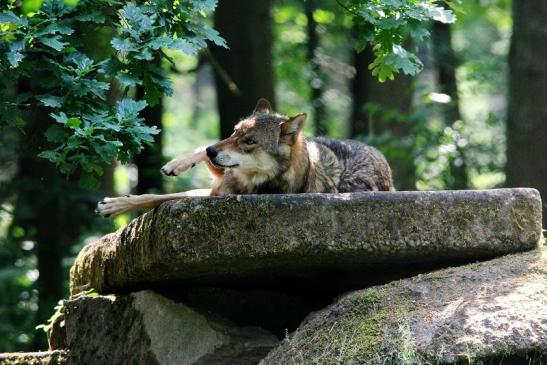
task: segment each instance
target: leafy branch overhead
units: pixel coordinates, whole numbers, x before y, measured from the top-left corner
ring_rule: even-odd
[[[158,133],[158,129],[146,126],[137,114],[148,105],[157,104],[160,94],[172,94],[171,83],[164,70],[154,60],[168,58],[163,49],[179,50],[187,54],[195,54],[211,41],[220,46],[227,46],[219,34],[205,23],[205,17],[216,8],[216,0],[192,0],[172,1],[164,0],[134,3],[111,0],[47,0],[43,1],[24,1],[20,7],[12,0],[0,15],[0,71],[3,75],[0,88],[0,128],[10,126],[25,129],[24,111],[39,107],[46,111],[54,121],[45,132],[48,145],[39,155],[56,164],[63,173],[70,174],[78,171],[85,186],[97,186],[96,176],[102,174],[102,165],[110,163],[116,158],[124,162],[144,148],[144,144],[153,143],[153,135]],[[110,40],[105,49],[98,52],[81,40],[83,33],[96,33]],[[131,88],[143,84],[145,91],[145,101],[136,101],[128,96]],[[124,96],[114,106],[108,95],[113,92],[112,79],[116,81]],[[8,91],[14,85],[21,86],[18,94]]]
[[[456,19],[451,10],[446,9],[435,0],[351,0],[346,3],[342,0],[337,0],[338,4],[351,14],[359,32],[358,36],[357,51],[362,51],[369,42],[373,45],[375,60],[369,67],[373,74],[382,82],[388,79],[393,79],[395,74],[401,71],[408,75],[414,75],[423,68],[423,64],[416,55],[405,48],[405,44],[411,43],[418,44],[431,36],[428,29],[431,21],[438,21],[444,23],[453,23]],[[450,7],[453,2],[445,1]],[[407,42],[410,38],[414,42]]]
[[[2,75],[0,89],[0,127],[14,127],[25,131],[34,128],[25,122],[25,112],[44,113],[49,115],[45,131],[45,142],[41,144],[41,156],[56,164],[60,171],[66,174],[78,173],[85,186],[97,186],[103,165],[117,159],[124,163],[150,143],[158,132],[157,128],[146,126],[139,114],[146,106],[156,104],[162,94],[172,94],[171,83],[161,61],[174,62],[164,51],[168,49],[194,55],[207,46],[207,41],[226,48],[224,39],[206,23],[206,17],[214,11],[217,5],[217,0],[163,0],[130,2],[114,0],[8,0],[0,13],[0,71]],[[405,40],[409,37],[419,42],[429,36],[428,27],[430,21],[454,22],[453,14],[432,0],[336,0],[351,15],[360,32],[358,47],[361,51],[369,41],[374,45],[375,60],[370,66],[372,73],[382,81],[393,78],[395,73],[415,74],[422,68],[422,64],[415,54],[405,48]],[[134,100],[131,96],[136,85],[142,85],[144,89],[144,100]],[[96,40],[97,44],[90,44],[89,39]],[[118,101],[117,93],[124,96]]]

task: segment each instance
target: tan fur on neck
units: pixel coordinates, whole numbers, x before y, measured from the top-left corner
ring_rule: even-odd
[[[286,193],[295,193],[300,191],[305,188],[307,174],[310,167],[306,141],[299,133],[292,145],[287,144],[280,146],[280,150],[286,148],[290,149],[289,165],[287,170],[282,174],[281,179],[282,183],[286,189]]]

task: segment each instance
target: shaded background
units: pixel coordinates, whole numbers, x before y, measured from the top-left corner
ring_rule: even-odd
[[[213,46],[194,57],[173,54],[177,67],[165,64],[174,82],[174,96],[163,98],[159,105],[144,111],[146,122],[162,129],[154,145],[135,158],[132,164],[105,166],[101,190],[87,190],[61,176],[47,160],[35,158],[39,147],[33,144],[34,135],[20,136],[6,132],[0,138],[0,352],[47,348],[45,335],[34,326],[46,322],[58,300],[68,295],[68,270],[79,249],[100,236],[126,224],[132,216],[124,215],[111,221],[98,219],[92,213],[96,201],[104,195],[153,192],[170,192],[208,186],[209,180],[205,167],[201,166],[176,178],[165,178],[159,174],[160,165],[175,156],[229,135],[236,121],[251,112],[258,98],[267,97],[283,115],[307,112],[309,116],[305,134],[358,139],[376,146],[385,154],[392,166],[398,190],[477,189],[510,186],[528,186],[538,188],[545,199],[547,192],[547,59],[547,3],[543,0],[463,0],[456,24],[450,25],[437,23],[431,26],[431,42],[415,45],[426,68],[415,77],[398,75],[395,80],[380,84],[371,76],[368,66],[373,60],[370,46],[357,55],[354,50],[356,33],[349,18],[333,0],[263,0],[257,1],[221,0],[214,16],[214,26],[227,41],[229,50]],[[33,133],[43,135],[38,122]]]

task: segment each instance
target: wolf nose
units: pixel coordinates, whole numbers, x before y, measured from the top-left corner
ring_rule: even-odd
[[[215,158],[218,154],[218,152],[215,148],[211,146],[212,147],[207,147],[206,150],[207,156],[211,159]]]

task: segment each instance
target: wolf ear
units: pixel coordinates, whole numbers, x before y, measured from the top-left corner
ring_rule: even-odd
[[[273,111],[272,107],[269,101],[263,98],[260,98],[257,103],[255,109],[254,108],[253,114],[262,113],[272,113]]]
[[[307,117],[307,113],[300,113],[295,116],[290,118],[286,121],[280,124],[281,132],[281,136],[293,135],[296,136],[302,129],[305,123]]]

